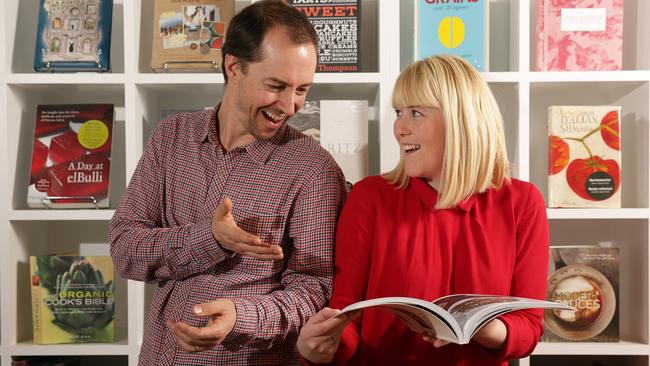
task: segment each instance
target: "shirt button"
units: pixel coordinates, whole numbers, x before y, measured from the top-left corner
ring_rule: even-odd
[[[174,350],[175,349],[171,348],[166,351],[166,352],[168,356],[173,356],[174,352]]]

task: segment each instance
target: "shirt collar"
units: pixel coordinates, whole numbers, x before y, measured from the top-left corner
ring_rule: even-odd
[[[262,164],[268,161],[272,152],[277,146],[282,144],[287,130],[286,122],[270,140],[260,139],[256,139],[249,144],[236,149],[244,149],[256,163]],[[217,127],[219,123],[218,116],[218,112],[221,106],[221,102],[216,107],[211,110],[207,123],[205,123],[198,129],[195,141],[199,143],[203,143],[207,141],[212,144],[216,145],[219,149],[222,147],[218,137]]]
[[[433,210],[437,201],[438,196],[438,192],[428,184],[424,180],[420,178],[409,178],[409,184],[426,207]],[[477,194],[473,194],[455,207],[465,212],[469,212],[472,207],[474,202],[476,199]]]

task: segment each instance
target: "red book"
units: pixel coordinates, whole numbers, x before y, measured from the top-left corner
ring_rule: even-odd
[[[67,161],[51,167],[47,169],[46,176],[50,183],[47,196],[70,197],[92,197],[99,200],[106,197],[108,193],[108,178],[110,170],[110,161],[108,157],[101,153],[93,153],[72,161]]]
[[[40,177],[45,166],[48,154],[48,147],[36,138],[34,138],[33,147],[31,166],[30,173],[30,184],[34,183],[35,180]]]
[[[77,133],[71,130],[65,132],[52,138],[49,150],[48,158],[55,164],[58,164],[80,158],[85,155],[87,150],[83,147],[81,145],[78,140]]]
[[[67,105],[38,105],[35,126],[33,151],[27,202],[30,207],[72,208],[95,207],[109,207],[108,193],[112,139],[112,131],[114,108],[112,104],[69,104]]]

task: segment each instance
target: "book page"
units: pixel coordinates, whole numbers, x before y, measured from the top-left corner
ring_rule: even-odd
[[[420,299],[404,297],[388,297],[384,298],[374,299],[357,302],[346,307],[337,316],[357,310],[374,307],[389,311],[404,321],[408,327],[414,331],[422,333],[426,332],[433,333],[439,338],[455,343],[459,343],[461,338],[461,329],[452,317],[446,312],[434,304]]]
[[[539,300],[507,296],[485,295],[466,295],[451,295],[435,300],[434,303],[447,311],[456,321],[462,330],[462,333],[470,339],[479,327],[483,325],[489,320],[497,316],[511,311],[532,308],[550,308],[570,310],[573,309],[563,304]]]

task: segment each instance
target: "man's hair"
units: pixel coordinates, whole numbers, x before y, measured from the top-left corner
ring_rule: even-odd
[[[222,49],[222,70],[225,82],[228,82],[224,63],[226,54],[236,57],[242,65],[244,72],[248,63],[262,61],[261,45],[267,32],[274,27],[281,27],[295,44],[311,43],[318,52],[318,37],[314,28],[305,15],[281,0],[263,0],[246,7],[233,17],[227,29],[225,40]]]
[[[479,73],[472,65],[460,57],[445,55],[440,55],[427,58],[409,65],[400,74],[395,85],[391,102],[395,108],[400,108],[416,106],[437,108],[441,111],[444,121],[445,144],[438,200],[435,208],[446,208],[456,206],[474,194],[483,192],[491,188],[499,189],[504,181],[509,179],[510,167],[507,156],[502,117],[495,99],[488,86]],[[391,183],[399,188],[407,187],[409,177],[405,174],[403,158],[398,165],[383,176]]]

